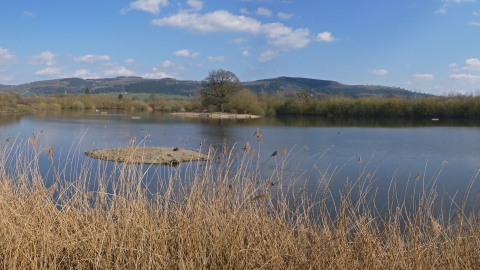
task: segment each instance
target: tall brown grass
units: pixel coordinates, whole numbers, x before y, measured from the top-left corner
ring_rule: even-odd
[[[364,269],[478,269],[480,265],[480,235],[478,217],[473,214],[467,215],[461,203],[453,211],[436,209],[438,198],[433,183],[425,184],[422,179],[410,179],[422,187],[418,196],[410,197],[395,189],[396,184],[393,180],[388,203],[379,207],[375,203],[374,173],[361,173],[346,180],[340,193],[331,189],[332,181],[340,181],[324,171],[319,178],[314,180],[318,189],[307,190],[311,185],[303,181],[308,173],[284,170],[295,160],[295,154],[291,149],[269,158],[270,165],[276,164],[270,172],[259,173],[259,169],[270,170],[259,158],[260,149],[253,149],[255,144],[249,143],[249,151],[233,148],[217,154],[210,148],[211,160],[199,166],[188,164],[170,168],[149,167],[157,172],[153,179],[148,179],[140,165],[110,164],[92,160],[79,163],[75,149],[63,162],[54,158],[49,161],[51,152],[39,142],[35,145],[17,139],[1,143],[0,164],[0,262],[3,269],[93,269]],[[40,167],[44,159],[50,162],[50,180],[43,176]],[[157,181],[157,190],[147,188],[154,183],[148,181]]]

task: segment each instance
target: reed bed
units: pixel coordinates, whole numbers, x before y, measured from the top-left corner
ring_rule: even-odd
[[[78,163],[76,150],[62,163],[55,159],[55,149],[40,146],[36,138],[25,141],[11,140],[2,142],[0,157],[0,263],[3,269],[259,269],[480,269],[480,236],[478,217],[475,213],[465,213],[463,204],[453,204],[452,209],[440,208],[434,182],[424,183],[423,176],[406,179],[419,187],[414,197],[396,189],[397,183],[392,180],[388,203],[376,206],[375,199],[376,189],[373,175],[362,172],[348,180],[335,179],[334,174],[322,173],[319,179],[308,180],[317,183],[315,190],[305,190],[312,186],[307,184],[308,172],[285,170],[295,158],[294,151],[283,149],[275,152],[266,160],[261,160],[253,142],[241,147],[214,149],[210,147],[208,153],[213,159],[198,166],[193,163],[170,168],[148,167],[118,163],[106,165],[103,161],[89,161]],[[344,181],[343,190],[331,190],[332,181]],[[147,179],[144,169],[159,170],[154,179]],[[41,173],[41,166],[49,166],[49,179]],[[158,181],[158,187],[155,191],[148,188],[153,181]],[[266,164],[277,164],[270,170]]]

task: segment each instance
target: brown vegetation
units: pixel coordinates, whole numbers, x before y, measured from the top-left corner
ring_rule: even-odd
[[[309,186],[301,181],[303,173],[287,175],[286,166],[294,157],[286,149],[264,161],[259,161],[258,152],[249,144],[248,150],[222,148],[222,153],[214,154],[212,147],[208,154],[212,159],[201,166],[189,164],[154,175],[153,180],[158,182],[159,190],[148,190],[145,186],[146,178],[141,166],[116,163],[110,171],[100,162],[95,170],[92,161],[81,164],[68,164],[76,158],[67,158],[67,164],[58,165],[55,159],[51,159],[52,181],[41,176],[39,160],[53,153],[53,149],[39,147],[41,138],[35,138],[36,144],[8,141],[0,144],[0,261],[3,268],[12,269],[248,269],[260,268],[273,269],[476,269],[480,264],[480,236],[478,216],[464,214],[462,203],[452,212],[437,211],[437,196],[433,184],[411,179],[413,183],[433,188],[421,190],[418,197],[404,197],[402,191],[391,191],[387,206],[376,206],[372,179],[374,175],[361,173],[351,181],[347,179],[339,195],[328,187],[336,180],[323,171],[321,179],[314,179],[318,190],[306,190]],[[264,163],[274,161],[277,166],[266,176],[258,172]],[[73,167],[72,173],[65,172],[68,165]]]

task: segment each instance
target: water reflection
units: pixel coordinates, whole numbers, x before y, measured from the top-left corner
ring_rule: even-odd
[[[308,190],[313,190],[323,176],[334,178],[329,187],[334,191],[340,190],[346,178],[356,179],[360,176],[364,178],[370,173],[369,180],[374,181],[378,192],[377,198],[386,202],[391,182],[399,182],[411,191],[412,185],[407,185],[408,181],[415,183],[414,178],[419,173],[426,182],[435,180],[440,194],[445,191],[451,195],[466,188],[480,161],[480,144],[478,140],[480,121],[461,119],[442,119],[435,121],[428,119],[394,118],[370,118],[286,117],[265,117],[257,119],[221,119],[187,118],[156,112],[137,112],[109,111],[105,113],[86,111],[55,111],[24,115],[0,115],[0,134],[5,137],[9,135],[25,141],[34,133],[44,130],[38,141],[45,147],[53,147],[55,159],[63,162],[70,152],[81,153],[97,148],[127,146],[129,134],[137,139],[137,144],[149,146],[181,147],[185,149],[206,151],[211,144],[220,152],[225,141],[229,148],[236,147],[235,157],[242,157],[242,149],[247,141],[256,154],[267,178],[282,163],[283,155],[271,157],[272,152],[286,150],[288,162],[284,169],[286,177],[300,177],[302,185],[308,180]],[[476,181],[471,188],[474,193],[480,190],[480,182]],[[258,127],[263,138],[259,141],[253,134]],[[49,167],[49,160],[42,154],[45,169]],[[79,163],[85,162],[86,157],[80,154],[77,158]],[[151,177],[150,184],[155,187],[155,181]],[[363,163],[357,162],[361,155]]]

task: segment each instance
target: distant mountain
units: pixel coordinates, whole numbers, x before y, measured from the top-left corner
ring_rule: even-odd
[[[121,93],[144,93],[171,94],[188,96],[193,94],[202,87],[199,81],[178,80],[170,78],[158,79],[146,79],[139,77],[118,77],[116,78],[90,79],[70,78],[40,81],[13,86],[0,85],[0,90],[17,92],[23,95],[49,95],[66,93],[82,94],[88,87],[92,94],[112,92]],[[293,93],[302,89],[307,89],[313,95],[341,94],[356,97],[367,95],[384,95],[393,94],[407,97],[415,95],[413,92],[400,88],[384,86],[362,85],[345,85],[335,81],[287,77],[278,77],[280,78],[266,79],[248,82],[243,83],[245,87],[255,92],[280,93]]]
[[[426,96],[428,95],[415,93],[414,92],[397,87],[393,87],[376,85],[347,85],[334,81],[303,78],[285,77],[278,77],[280,78],[266,79],[249,82],[245,82],[244,85],[253,91],[258,92],[263,91],[269,93],[283,92],[289,93],[296,92],[302,89],[307,89],[311,94],[318,95],[341,94],[354,97],[367,96],[387,95],[391,94],[408,97],[418,95]]]
[[[1,91],[8,88],[13,87],[9,85],[4,85],[0,84],[0,91]]]

